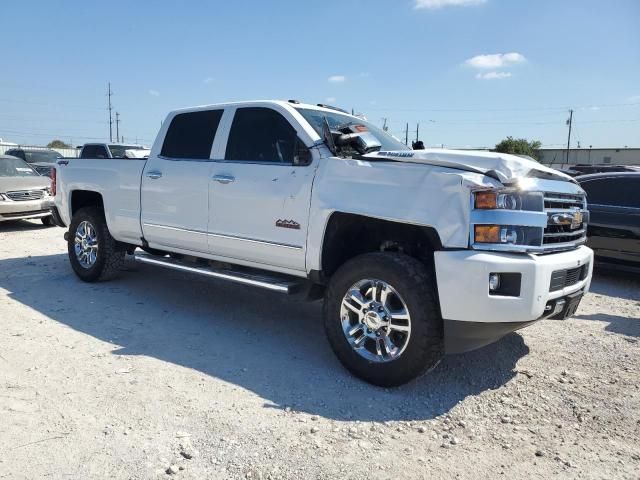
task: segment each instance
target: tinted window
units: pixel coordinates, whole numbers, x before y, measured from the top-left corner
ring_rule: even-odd
[[[632,207],[640,208],[640,177],[634,176],[635,177],[617,178],[605,178],[596,180],[586,181],[580,184],[587,193],[587,203],[617,206]]]
[[[206,159],[210,157],[211,150],[217,129],[224,110],[209,110],[178,114],[172,120],[165,137],[161,152],[162,156],[173,158]]]
[[[238,108],[235,114],[227,145],[225,159],[230,160],[258,161],[293,164],[296,155],[298,146],[298,140],[296,131],[288,121],[279,113],[269,108]]]
[[[55,151],[25,151],[26,156],[25,160],[30,163],[55,163],[58,159],[63,158],[61,154]]]
[[[134,146],[126,145],[118,145],[111,144],[109,147],[111,154],[112,158],[126,158],[126,150],[147,150],[142,147],[135,145]]]
[[[109,158],[105,147],[101,145],[87,145],[82,148],[81,158],[95,158],[104,159]]]
[[[25,159],[25,155],[23,151],[21,150],[15,149],[17,150],[8,150],[5,154],[7,155],[14,156],[18,158]]]

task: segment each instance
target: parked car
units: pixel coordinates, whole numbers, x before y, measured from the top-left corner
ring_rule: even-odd
[[[588,244],[594,250],[597,261],[602,264],[628,270],[640,271],[640,172],[634,173],[603,173],[580,176],[576,178],[587,193],[588,205],[590,213],[590,223],[588,227]]]
[[[52,199],[49,192],[50,180],[38,174],[32,166],[17,157],[5,155],[0,155],[0,222],[9,220],[30,219],[40,218],[43,224],[49,226],[54,225],[50,209]]]
[[[139,158],[148,158],[150,150],[146,147],[142,145],[113,143],[88,143],[83,146],[79,156],[79,158],[107,159],[118,158],[128,158],[132,159]]]
[[[594,165],[578,164],[565,169],[559,170],[564,173],[573,177],[590,174],[599,173],[631,172],[640,172],[640,166],[628,165]]]
[[[128,251],[144,263],[285,293],[306,291],[309,298],[324,298],[324,327],[331,346],[344,366],[356,375],[379,386],[399,385],[436,366],[444,353],[476,349],[544,318],[570,318],[590,284],[594,253],[585,244],[586,194],[573,179],[526,158],[484,151],[412,150],[367,121],[334,109],[291,101],[258,101],[214,105],[171,112],[163,124],[148,159],[126,160],[67,159],[56,168],[55,218],[67,228],[68,257],[75,274],[87,283],[116,277]],[[134,252],[139,247],[149,253]]]
[[[50,177],[53,166],[58,160],[63,158],[63,155],[56,151],[51,149],[47,149],[25,148],[20,147],[10,149],[5,152],[5,155],[10,155],[22,159],[31,165],[39,174]]]

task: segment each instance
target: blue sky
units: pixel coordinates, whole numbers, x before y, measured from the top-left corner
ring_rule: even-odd
[[[541,140],[547,147],[566,144],[568,108],[575,109],[573,146],[640,146],[640,0],[444,0],[208,1],[13,1],[3,3],[0,48],[0,137],[10,141],[44,144],[56,137],[76,144],[108,137],[107,82],[112,83],[114,108],[121,114],[121,131],[126,140],[151,143],[165,114],[175,108],[233,100],[275,98],[330,103],[360,112],[379,125],[386,117],[391,131],[400,138],[408,121],[413,138],[417,121],[426,145],[492,146],[507,135]]]

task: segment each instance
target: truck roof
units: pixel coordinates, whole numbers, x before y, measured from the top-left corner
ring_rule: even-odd
[[[251,100],[249,101],[239,101],[210,104],[196,106],[177,109],[172,111],[171,113],[177,113],[190,112],[215,108],[224,108],[234,106],[260,106],[277,105],[287,107],[311,109],[320,111],[331,112],[338,112],[347,115],[352,116],[349,112],[332,106],[325,105],[311,104],[300,102],[293,100]]]

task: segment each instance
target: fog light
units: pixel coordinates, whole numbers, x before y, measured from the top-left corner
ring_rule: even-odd
[[[500,286],[500,275],[497,273],[491,273],[489,276],[489,290],[492,291],[496,291]]]

